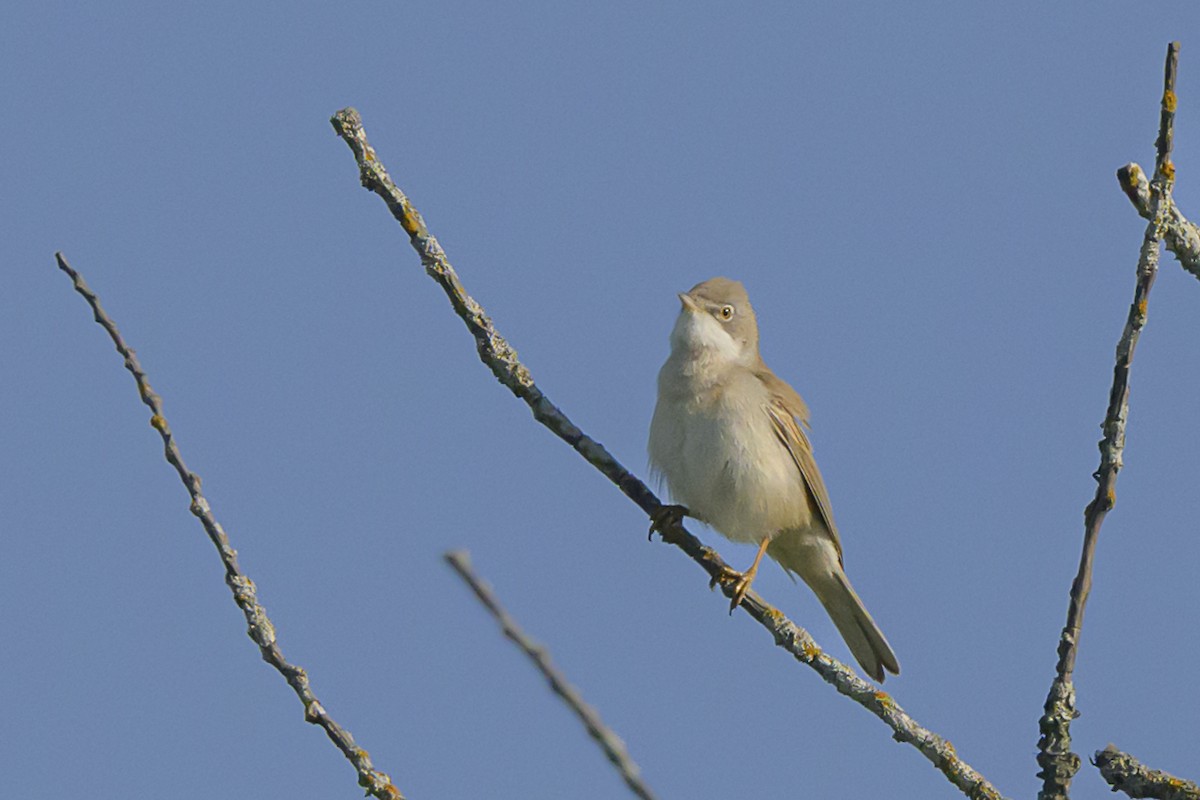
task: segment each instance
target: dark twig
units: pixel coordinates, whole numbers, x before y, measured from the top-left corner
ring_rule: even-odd
[[[366,751],[357,746],[352,736],[329,716],[311,689],[305,670],[286,661],[278,644],[274,627],[256,596],[256,585],[240,570],[237,555],[221,525],[214,518],[208,500],[201,494],[201,477],[187,469],[163,412],[161,398],[153,392],[138,359],[81,275],[72,268],[61,253],[56,253],[57,265],[72,279],[75,289],[93,309],[95,321],[105,329],[135,380],[142,400],[152,413],[150,423],[162,437],[167,461],[174,467],[191,498],[190,510],[199,519],[218,552],[225,570],[225,580],[248,623],[248,634],[259,648],[263,659],[281,674],[300,699],[305,709],[306,721],[320,726],[357,770],[359,784],[380,800],[403,800],[403,796],[386,774],[375,769]]]
[[[469,556],[464,550],[445,553],[445,559],[472,590],[479,600],[501,626],[503,634],[523,651],[545,678],[553,691],[567,704],[585,726],[589,735],[600,745],[609,761],[614,765],[632,793],[643,800],[654,800],[654,795],[640,777],[640,769],[628,754],[623,742],[612,729],[606,726],[597,712],[585,702],[579,692],[553,664],[545,648],[529,638],[498,601],[491,589],[472,569]]]
[[[1131,756],[1120,751],[1110,743],[1104,750],[1095,752],[1093,762],[1114,791],[1121,791],[1133,798],[1156,798],[1160,800],[1200,800],[1200,787],[1195,783],[1175,777],[1167,773],[1147,768]]]
[[[365,136],[359,112],[348,107],[331,118],[333,127],[354,153],[363,186],[381,197],[407,233],[427,273],[439,284],[475,339],[479,356],[500,382],[529,406],[536,420],[554,432],[610,480],[651,518],[663,505],[644,483],[625,469],[606,449],[575,426],[539,389],[511,346],[501,337],[480,305],[466,292],[439,243],[428,231],[420,214],[392,180]],[[772,635],[777,645],[814,670],[841,693],[856,701],[891,727],[896,740],[912,744],[963,793],[972,798],[1001,798],[999,792],[981,775],[960,759],[948,741],[918,724],[887,694],[823,651],[807,633],[752,591],[747,596],[740,607]],[[680,524],[664,527],[663,540],[681,549],[712,577],[723,575],[727,565],[717,553],[703,544]],[[727,596],[732,594],[732,586],[722,586]]]
[[[1061,633],[1056,671],[1039,723],[1038,762],[1043,785],[1038,800],[1066,800],[1070,782],[1080,766],[1080,757],[1070,750],[1070,723],[1078,715],[1072,678],[1087,599],[1091,588],[1091,577],[1097,538],[1106,515],[1114,505],[1116,481],[1122,462],[1128,406],[1130,368],[1140,333],[1146,321],[1147,302],[1158,268],[1160,245],[1171,200],[1174,171],[1170,158],[1176,97],[1175,90],[1179,43],[1171,43],[1167,52],[1155,176],[1149,188],[1149,201],[1152,214],[1140,248],[1134,296],[1123,332],[1116,348],[1116,362],[1107,412],[1103,425],[1104,437],[1099,444],[1101,456],[1100,466],[1094,475],[1098,484],[1094,498],[1085,510],[1085,533],[1079,569],[1072,586],[1066,625]]]

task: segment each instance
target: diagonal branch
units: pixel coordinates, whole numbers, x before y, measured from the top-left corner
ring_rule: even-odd
[[[469,556],[464,550],[445,553],[445,560],[470,587],[478,599],[501,626],[503,634],[520,648],[547,680],[553,692],[563,700],[583,723],[592,739],[596,741],[634,795],[644,800],[654,800],[655,796],[641,778],[639,768],[629,755],[623,742],[612,729],[605,725],[597,711],[586,703],[579,692],[553,664],[545,648],[531,639],[501,605],[489,586],[476,574],[471,566]]]
[[[427,273],[439,284],[475,339],[479,357],[499,381],[529,406],[535,419],[564,440],[653,519],[663,504],[640,479],[629,472],[600,444],[582,432],[541,392],[511,346],[497,331],[480,305],[468,295],[438,241],[430,234],[419,212],[393,181],[367,140],[359,113],[350,107],[331,117],[332,126],[354,153],[363,186],[381,197],[408,235]],[[1001,798],[999,793],[985,778],[958,757],[951,743],[920,725],[896,704],[891,696],[859,677],[855,672],[823,651],[809,634],[753,592],[749,592],[740,607],[772,636],[777,645],[817,672],[825,681],[884,721],[893,730],[893,739],[913,745],[962,792],[972,798]],[[662,529],[663,540],[681,549],[714,579],[725,572],[726,564],[715,551],[707,547],[681,525],[673,524]],[[732,587],[722,586],[727,596],[732,596]]]
[[[1121,791],[1133,798],[1155,798],[1159,800],[1200,800],[1200,787],[1196,784],[1161,771],[1149,769],[1133,757],[1120,751],[1110,743],[1104,750],[1095,752],[1093,761],[1114,792]]]
[[[1073,674],[1086,604],[1091,588],[1091,578],[1096,544],[1103,521],[1115,502],[1115,485],[1122,462],[1128,406],[1130,368],[1138,339],[1146,320],[1148,297],[1158,270],[1160,246],[1171,202],[1174,168],[1170,160],[1176,102],[1175,90],[1179,42],[1169,44],[1166,60],[1155,175],[1148,190],[1151,220],[1146,229],[1139,254],[1135,291],[1124,329],[1117,346],[1113,380],[1107,412],[1103,425],[1104,437],[1099,444],[1101,456],[1100,465],[1094,476],[1098,483],[1094,498],[1085,510],[1085,532],[1080,564],[1072,586],[1067,621],[1060,638],[1056,671],[1039,723],[1038,762],[1043,785],[1038,800],[1066,800],[1070,782],[1080,766],[1080,757],[1070,750],[1070,723],[1079,713],[1076,708]]]
[[[304,704],[306,721],[320,726],[357,771],[359,784],[380,800],[403,800],[403,796],[386,774],[375,769],[366,751],[358,747],[350,733],[335,722],[327,713],[313,692],[304,669],[286,661],[277,642],[275,628],[256,597],[256,586],[239,568],[237,554],[202,493],[200,477],[187,469],[163,412],[161,399],[152,389],[134,351],[126,344],[116,325],[103,309],[98,298],[78,272],[72,268],[61,253],[56,253],[57,265],[72,279],[75,289],[91,307],[95,319],[107,332],[136,382],[142,401],[152,412],[150,423],[162,437],[167,461],[174,467],[191,498],[190,510],[199,519],[218,552],[225,570],[225,580],[248,623],[248,634],[259,648],[263,659],[281,674]]]

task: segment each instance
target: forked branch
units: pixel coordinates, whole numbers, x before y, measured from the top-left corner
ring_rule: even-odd
[[[1185,270],[1200,280],[1200,229],[1186,218],[1173,200],[1164,212],[1163,239],[1165,247],[1172,252]],[[1117,175],[1120,186],[1141,216],[1152,221],[1155,215],[1151,202],[1151,183],[1138,164],[1131,162],[1118,170]]]
[[[1066,624],[1061,634],[1055,675],[1039,723],[1038,762],[1043,783],[1038,800],[1067,800],[1070,782],[1080,767],[1080,757],[1070,750],[1070,724],[1078,716],[1073,677],[1084,613],[1091,588],[1096,543],[1104,519],[1114,505],[1117,476],[1122,464],[1128,406],[1130,369],[1140,333],[1146,322],[1149,294],[1158,271],[1160,248],[1171,215],[1174,167],[1170,160],[1177,97],[1175,93],[1179,43],[1170,43],[1166,58],[1155,173],[1143,197],[1135,180],[1127,192],[1134,204],[1145,203],[1150,221],[1145,230],[1137,264],[1135,289],[1125,326],[1117,345],[1113,380],[1100,445],[1100,466],[1094,474],[1097,484],[1096,494],[1085,510],[1085,532],[1079,568],[1072,586]]]

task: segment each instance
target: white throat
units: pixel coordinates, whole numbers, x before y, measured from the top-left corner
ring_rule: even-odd
[[[670,336],[672,354],[693,362],[715,367],[749,363],[753,355],[745,352],[741,342],[736,341],[719,321],[709,314],[685,309],[680,312]]]

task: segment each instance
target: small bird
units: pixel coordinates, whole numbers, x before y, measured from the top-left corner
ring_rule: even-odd
[[[733,583],[732,613],[751,586],[765,552],[792,577],[798,575],[813,590],[863,669],[877,681],[899,670],[898,659],[849,582],[843,568],[842,549],[826,489],[807,438],[808,410],[798,393],[769,369],[760,356],[756,317],[742,283],[718,276],[678,295],[683,306],[670,336],[671,352],[658,375],[658,398],[650,429],[648,447],[652,470],[664,481],[673,500],[682,505],[664,506],[654,518],[652,532],[687,515],[702,521],[732,541],[758,544],[757,557],[743,574],[731,570],[719,580]]]

